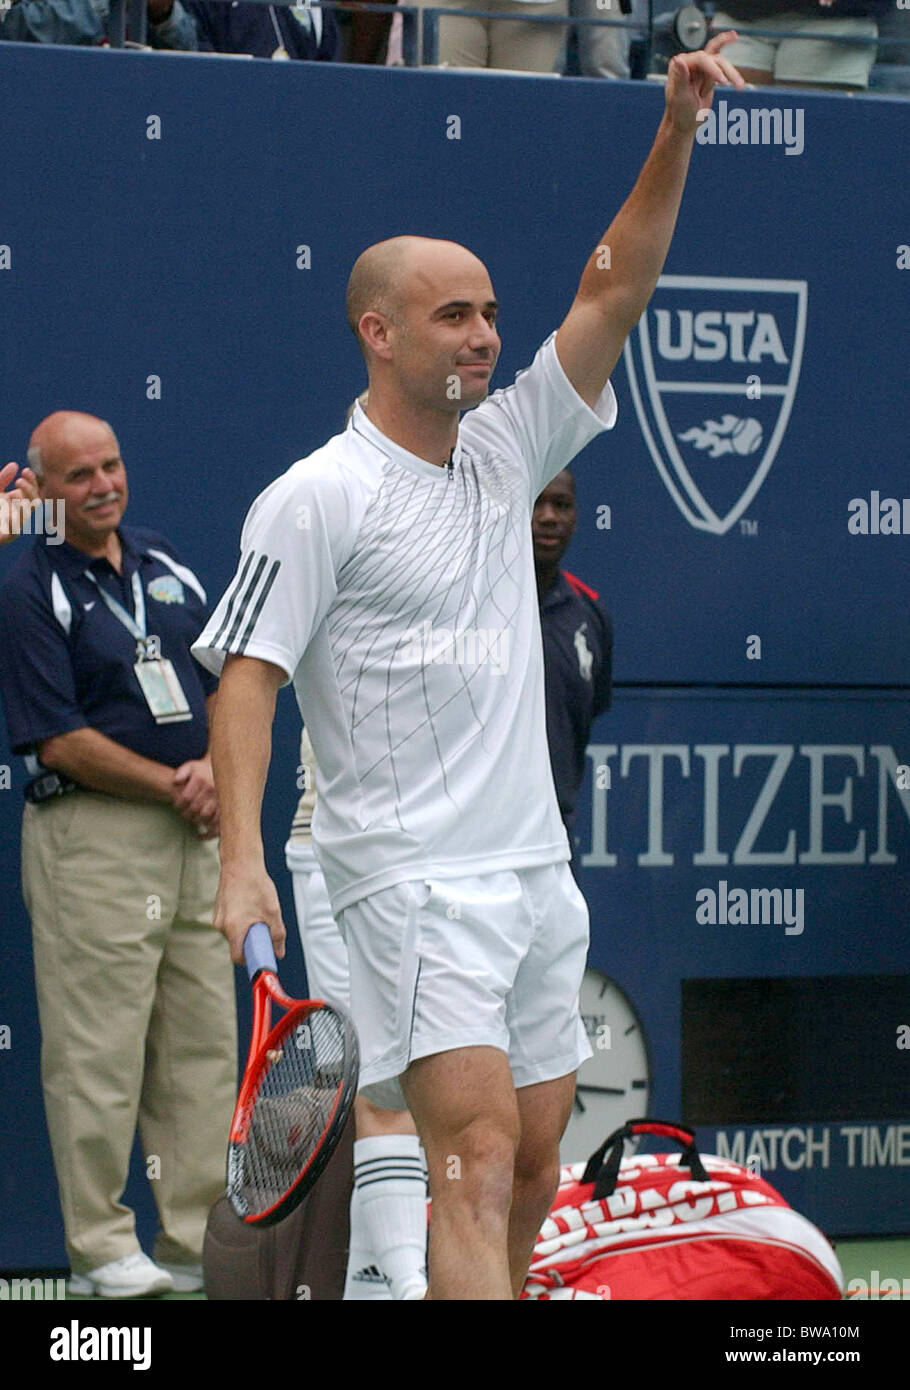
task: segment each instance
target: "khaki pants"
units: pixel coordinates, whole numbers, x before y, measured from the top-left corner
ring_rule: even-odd
[[[584,77],[628,80],[630,76],[629,58],[631,40],[644,32],[609,25],[597,26],[582,26],[576,31],[580,72]],[[623,14],[618,0],[571,0],[571,12],[579,18],[624,21],[638,20],[646,27],[648,11],[646,0],[632,0],[632,12],[628,15]]]
[[[45,1105],[71,1265],[79,1274],[138,1250],[134,1213],[121,1202],[137,1120],[161,1227],[153,1254],[167,1263],[199,1261],[208,1211],[223,1189],[227,1138],[236,1091],[236,1019],[233,971],[226,942],[210,925],[218,879],[217,841],[201,841],[193,827],[168,806],[142,803],[80,790],[57,800],[24,809],[22,856],[23,892],[31,918],[42,1043],[41,1065]]]
[[[547,0],[543,3],[524,3],[519,0],[477,0],[476,9],[500,13],[504,18],[492,20],[470,17],[441,15],[439,19],[439,64],[455,68],[486,68],[526,72],[552,73],[563,48],[568,26],[556,24],[535,24],[528,21],[528,16],[568,15],[568,0]],[[471,0],[417,0],[435,8],[472,9]]]

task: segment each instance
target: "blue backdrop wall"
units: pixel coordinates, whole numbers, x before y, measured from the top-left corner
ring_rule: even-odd
[[[910,1020],[907,902],[910,849],[907,568],[903,513],[910,419],[907,391],[910,187],[898,173],[905,153],[906,106],[882,100],[754,92],[735,97],[736,109],[781,106],[802,112],[805,149],[792,156],[779,144],[698,144],[666,275],[615,376],[621,418],[578,459],[579,530],[566,563],[600,593],[615,619],[617,702],[595,727],[578,831],[592,921],[591,961],[621,988],[641,1038],[639,1060],[623,1061],[617,1044],[600,1059],[625,1095],[601,1122],[643,1109],[696,1122],[703,1143],[759,1165],[788,1198],[832,1233],[910,1230],[910,1052],[898,1045]],[[368,243],[405,230],[463,241],[487,262],[502,309],[503,352],[495,384],[505,385],[567,311],[584,261],[632,184],[660,119],[662,92],[655,86],[2,46],[0,73],[7,109],[25,114],[4,146],[0,208],[0,453],[22,461],[31,427],[55,407],[83,408],[113,422],[130,473],[130,520],[166,532],[217,595],[233,571],[240,525],[251,498],[277,473],[337,431],[365,373],[342,312],[349,265]],[[0,1022],[11,1030],[0,1057],[6,1123],[0,1133],[0,1268],[61,1264],[65,1258],[38,1079],[39,1045],[27,923],[17,883],[22,774],[0,733],[0,765],[12,765],[12,785],[0,793]],[[270,863],[290,922],[293,908],[281,853],[296,795],[298,712],[283,698],[264,818]],[[736,889],[778,891],[793,920],[741,922],[729,907]],[[150,1203],[138,1168],[129,1188],[149,1231]],[[294,946],[289,979],[302,988],[302,962]],[[588,1007],[592,1033],[609,1017]]]

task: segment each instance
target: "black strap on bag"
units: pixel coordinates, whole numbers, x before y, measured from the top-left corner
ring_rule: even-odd
[[[598,1200],[611,1196],[616,1188],[625,1141],[637,1136],[652,1135],[669,1139],[681,1146],[683,1151],[679,1167],[689,1169],[694,1181],[701,1182],[711,1181],[696,1149],[694,1132],[676,1123],[654,1119],[642,1118],[629,1121],[610,1135],[588,1160],[582,1179],[583,1183],[595,1182],[593,1199]]]

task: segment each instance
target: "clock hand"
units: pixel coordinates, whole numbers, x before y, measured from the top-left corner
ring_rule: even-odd
[[[576,1099],[578,1091],[584,1091],[592,1093],[621,1096],[626,1094],[625,1089],[619,1088],[599,1086],[581,1083],[578,1083],[576,1090]]]

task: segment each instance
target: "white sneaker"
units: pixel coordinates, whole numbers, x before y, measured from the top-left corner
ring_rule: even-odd
[[[141,1250],[132,1254],[99,1267],[83,1275],[72,1274],[67,1285],[68,1293],[78,1295],[97,1295],[108,1298],[130,1298],[173,1292],[175,1285],[170,1273],[154,1264]]]
[[[194,1264],[189,1263],[171,1264],[161,1262],[159,1267],[167,1272],[172,1278],[174,1292],[183,1293],[189,1293],[201,1291],[204,1287],[202,1263]]]

